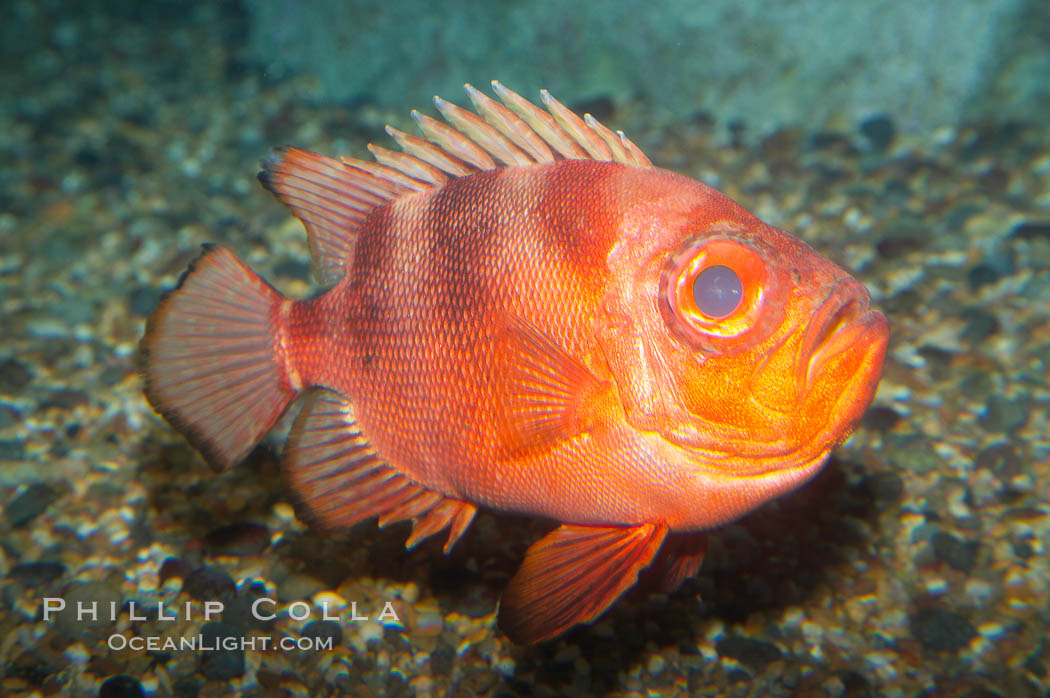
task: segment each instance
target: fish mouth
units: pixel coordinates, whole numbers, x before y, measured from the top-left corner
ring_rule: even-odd
[[[809,393],[824,374],[830,363],[847,352],[856,352],[858,346],[864,347],[867,353],[877,352],[884,353],[888,329],[886,318],[882,313],[871,310],[868,293],[860,283],[850,277],[838,282],[818,309],[803,338],[796,367],[797,380],[804,393]]]

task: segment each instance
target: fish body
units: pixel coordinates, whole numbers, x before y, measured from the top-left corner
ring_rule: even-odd
[[[286,448],[283,466],[293,489],[320,524],[343,527],[367,518],[414,522],[409,546],[447,527],[446,552],[468,527],[478,507],[547,517],[563,524],[532,547],[501,600],[500,625],[516,641],[539,642],[598,616],[649,567],[668,590],[696,572],[702,560],[706,532],[807,481],[851,431],[872,398],[886,348],[887,325],[857,281],[789,234],[767,225],[709,186],[652,166],[633,144],[587,117],[582,121],[544,92],[547,113],[494,82],[503,106],[467,86],[478,116],[436,99],[450,126],[417,114],[424,140],[390,129],[403,152],[371,147],[379,163],[332,159],[297,149],[282,149],[264,164],[261,181],[305,223],[319,281],[334,284],[326,293],[304,302],[282,297],[225,249],[209,247],[149,319],[143,345],[147,398],[213,462],[226,467],[242,459],[299,395],[307,396]]]

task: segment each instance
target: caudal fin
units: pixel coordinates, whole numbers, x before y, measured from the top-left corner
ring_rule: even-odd
[[[237,259],[233,253],[221,247],[205,245],[204,253],[192,263],[174,290],[164,296],[148,320],[141,346],[146,398],[153,407],[215,465],[228,468],[243,459],[271,428],[299,393],[282,360],[274,328],[284,297]]]

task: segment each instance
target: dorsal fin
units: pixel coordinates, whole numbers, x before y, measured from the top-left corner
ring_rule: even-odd
[[[591,159],[616,162],[644,168],[653,166],[640,149],[620,131],[612,132],[587,113],[582,119],[543,90],[541,96],[547,112],[494,80],[492,86],[502,105],[467,84],[464,88],[475,108],[475,114],[435,96],[434,101],[446,124],[413,110],[412,115],[422,133],[422,139],[389,126],[387,130],[404,152],[368,145],[377,163],[351,158],[333,159],[295,148],[280,148],[264,164],[259,179],[306,227],[316,277],[322,285],[336,282],[352,260],[358,229],[373,209],[403,195],[445,185],[448,179],[506,166],[525,166],[561,159]]]

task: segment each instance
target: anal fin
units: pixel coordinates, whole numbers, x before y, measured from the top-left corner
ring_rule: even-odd
[[[319,523],[327,527],[348,527],[368,518],[379,517],[380,527],[411,519],[415,525],[406,546],[412,547],[424,539],[447,528],[452,529],[444,548],[446,554],[469,526],[477,509],[473,504],[443,495],[413,481],[381,458],[359,429],[349,401],[340,394],[318,388],[308,395],[289,437],[284,458],[284,470],[293,488]]]
[[[499,613],[499,627],[516,643],[535,643],[555,637],[577,624],[594,620],[636,582],[638,575],[655,557],[669,529],[661,523],[646,523],[631,527],[606,527],[562,525],[530,547],[521,566],[510,582],[501,599]]]

